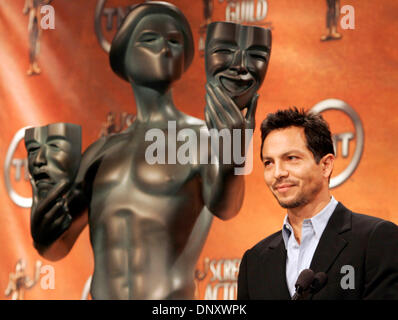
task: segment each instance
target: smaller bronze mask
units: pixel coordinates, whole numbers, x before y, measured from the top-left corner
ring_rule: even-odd
[[[45,126],[26,129],[25,136],[25,144],[28,154],[28,167],[32,180],[32,187],[37,192],[36,196],[40,199],[44,198],[52,187],[62,179],[66,179],[72,182],[78,170],[81,158],[81,127],[77,125],[68,123],[56,123]]]

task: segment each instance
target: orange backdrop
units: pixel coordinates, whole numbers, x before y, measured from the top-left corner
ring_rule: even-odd
[[[398,24],[395,14],[398,10],[398,2],[394,0],[366,1],[342,0],[341,5],[352,5],[355,10],[355,30],[340,30],[343,36],[340,41],[321,42],[320,38],[325,30],[326,0],[262,0],[268,5],[266,17],[261,22],[273,28],[273,46],[267,77],[260,91],[254,146],[253,172],[246,177],[246,190],[244,204],[238,216],[227,222],[215,219],[198,263],[198,269],[204,271],[203,264],[206,258],[212,262],[209,271],[198,284],[198,299],[211,297],[209,293],[219,283],[218,299],[234,297],[234,280],[239,261],[245,250],[280,228],[285,214],[266,187],[263,179],[262,165],[259,159],[260,140],[258,127],[268,113],[293,105],[307,109],[328,98],[341,99],[351,105],[360,116],[365,134],[363,155],[358,167],[349,180],[331,191],[334,196],[352,210],[380,217],[398,223],[398,169],[396,165],[398,129],[398,112],[395,105],[398,101]],[[52,4],[55,10],[55,30],[43,30],[39,62],[42,72],[39,76],[28,77],[28,17],[22,14],[24,0],[1,0],[0,5],[0,147],[1,178],[0,189],[0,226],[0,299],[10,299],[4,295],[10,273],[14,271],[17,260],[23,258],[27,263],[26,274],[32,278],[35,261],[39,259],[54,270],[54,290],[39,284],[25,294],[25,299],[80,299],[85,282],[93,270],[93,261],[87,227],[68,256],[56,263],[40,258],[33,248],[29,228],[30,209],[17,206],[10,198],[4,183],[4,176],[9,174],[14,190],[28,198],[31,194],[30,184],[24,178],[24,169],[18,181],[18,169],[14,164],[8,172],[4,172],[6,153],[15,134],[20,128],[58,122],[71,122],[83,126],[83,149],[97,139],[108,112],[135,114],[135,102],[131,88],[111,71],[107,55],[101,48],[94,32],[94,12],[98,1],[54,0]],[[204,61],[197,50],[192,66],[174,88],[175,103],[180,109],[193,116],[203,119],[205,88]],[[191,25],[197,47],[199,42],[199,29],[204,20],[202,1],[177,0],[171,1],[185,13]],[[335,112],[325,113],[333,132],[354,131],[351,122]],[[229,1],[215,0],[212,20],[225,20]],[[355,139],[350,146],[350,155],[346,160],[338,155],[335,175],[347,165],[356,144]],[[140,1],[108,0],[106,7],[126,6]],[[26,159],[26,153],[21,142],[14,155],[14,159]],[[261,0],[236,0],[234,8],[244,2],[252,2],[256,5]],[[216,269],[223,279],[213,280]],[[105,33],[109,39],[113,32]],[[231,287],[232,293],[224,296]]]

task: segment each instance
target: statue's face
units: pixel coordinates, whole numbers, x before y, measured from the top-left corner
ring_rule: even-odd
[[[25,145],[28,152],[28,168],[37,190],[39,199],[44,198],[52,187],[62,179],[66,179],[72,181],[77,171],[80,162],[81,154],[81,131],[80,126],[63,123],[57,123],[46,126],[27,129],[25,133]]]
[[[184,70],[184,47],[183,34],[179,29],[175,20],[170,16],[163,14],[152,14],[143,18],[136,26],[130,40],[127,51],[125,60],[127,75],[135,84],[151,87],[167,87],[174,81],[180,78]]]
[[[271,33],[269,29],[251,26],[244,26],[237,24],[226,22],[214,22],[208,26],[206,42],[205,57],[207,81],[220,86],[225,90],[234,101],[240,109],[246,108],[261,85],[265,77],[269,61],[271,48]]]

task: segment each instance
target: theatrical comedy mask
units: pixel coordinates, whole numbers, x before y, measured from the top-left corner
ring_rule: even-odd
[[[241,110],[247,107],[260,87],[265,77],[270,57],[272,39],[271,34],[271,30],[255,26],[245,26],[238,24],[227,22],[213,22],[208,27],[207,32],[205,54],[205,64],[207,80],[211,84],[220,86],[233,100],[239,108]]]

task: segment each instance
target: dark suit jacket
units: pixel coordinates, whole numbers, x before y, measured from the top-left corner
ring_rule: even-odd
[[[339,203],[328,222],[314,254],[310,267],[315,272],[325,272],[328,276],[328,283],[317,294],[307,296],[307,299],[398,299],[398,227],[393,223],[381,219],[352,212]],[[291,299],[286,282],[286,251],[281,230],[263,240],[253,247],[245,252],[241,262],[238,279],[238,299]],[[343,283],[347,283],[348,272],[341,268],[346,265],[352,266],[355,276],[354,289],[347,288]]]

